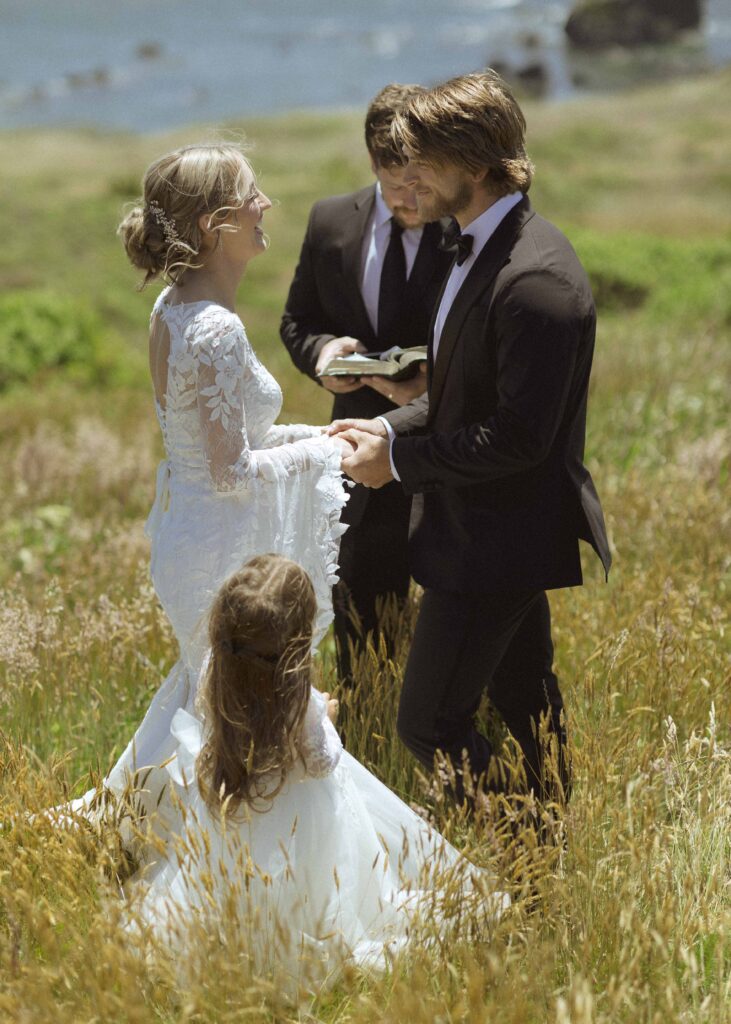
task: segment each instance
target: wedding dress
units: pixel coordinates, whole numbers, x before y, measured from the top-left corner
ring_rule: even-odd
[[[210,937],[226,924],[242,932],[252,971],[275,971],[291,991],[327,982],[345,957],[365,965],[380,965],[406,941],[419,919],[455,918],[442,904],[457,896],[457,910],[474,919],[494,917],[504,900],[442,837],[342,749],[321,695],[313,689],[298,744],[299,759],[269,807],[226,820],[210,813],[198,789],[194,767],[206,730],[194,707],[197,687],[206,665],[208,608],[223,581],[254,555],[275,551],[299,563],[310,575],[318,601],[314,648],[332,619],[330,588],[336,577],[340,513],[345,500],[338,447],[319,428],[274,426],[282,401],[280,387],[255,356],[238,316],[210,302],[169,305],[164,291],[152,310],[168,328],[170,345],[164,400],[156,404],[167,456],[158,470],[156,499],[148,521],[153,583],[179,643],[180,657],[155,696],[140,727],[105,782],[105,794],[132,794],[134,824],[123,821],[123,841],[130,840],[141,866],[129,884],[130,928],[149,927],[169,949],[193,955],[197,927]],[[92,793],[71,808],[88,814]]]
[[[339,538],[344,529],[338,518],[346,500],[337,445],[319,427],[274,425],[282,406],[282,390],[256,356],[238,316],[222,306],[206,301],[169,305],[167,288],[157,299],[150,318],[162,317],[170,337],[165,396],[155,404],[167,456],[158,469],[155,501],[146,526],[151,542],[151,573],[153,584],[178,641],[180,656],[153,699],[141,725],[104,783],[110,791],[122,791],[136,773],[163,762],[173,753],[172,717],[179,708],[193,709],[202,662],[207,648],[207,616],[214,597],[224,580],[254,555],[275,552],[294,560],[308,572],[317,594],[318,610],[313,647],[318,644],[332,619],[331,587],[336,577]]]

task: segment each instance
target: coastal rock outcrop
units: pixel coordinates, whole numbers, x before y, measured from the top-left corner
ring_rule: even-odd
[[[565,31],[571,43],[579,49],[600,49],[616,45],[631,47],[669,41],[679,32],[700,27],[702,13],[702,0],[579,0],[569,17],[565,26]]]

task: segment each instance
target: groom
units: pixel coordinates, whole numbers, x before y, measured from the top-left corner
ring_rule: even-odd
[[[454,216],[457,251],[431,325],[427,395],[377,419],[335,423],[358,448],[343,466],[352,479],[375,489],[397,479],[407,494],[414,495],[410,534],[411,572],[425,590],[405,673],[398,718],[401,740],[430,769],[438,750],[448,755],[457,773],[455,792],[460,803],[473,782],[501,789],[490,743],[474,723],[485,690],[521,748],[528,785],[541,796],[558,795],[569,785],[562,698],[554,670],[548,590],[582,583],[578,539],[590,541],[608,573],[611,561],[600,503],[583,459],[588,386],[595,336],[595,309],[587,276],[565,236],[533,211],[527,196],[534,170],[524,148],[525,121],[517,103],[499,76],[490,71],[461,76],[410,99],[396,118],[393,132],[406,158],[405,181],[414,188],[423,219]],[[559,786],[550,785],[538,729],[541,722],[556,745]],[[468,763],[472,781],[459,770]]]

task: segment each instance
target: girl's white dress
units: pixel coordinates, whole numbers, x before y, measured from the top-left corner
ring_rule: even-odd
[[[201,957],[191,937],[228,941],[226,949],[236,949],[253,975],[269,974],[292,997],[302,988],[315,990],[334,980],[345,959],[361,967],[380,969],[416,935],[420,943],[445,940],[445,932],[485,936],[509,900],[496,890],[487,872],[474,868],[438,833],[345,751],[327,715],[324,697],[313,689],[298,743],[298,759],[279,794],[227,819],[209,811],[196,782],[195,763],[203,742],[205,725],[184,710],[176,712],[171,726],[177,745],[171,760],[158,771],[167,783],[154,831],[166,841],[151,846],[150,862],[129,889],[135,910],[130,927],[150,928],[166,949],[172,950],[185,970],[186,957]],[[160,780],[151,776],[151,785],[160,792]]]

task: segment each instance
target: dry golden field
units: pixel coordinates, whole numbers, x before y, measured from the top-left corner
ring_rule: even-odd
[[[726,74],[593,102],[527,109],[530,149],[537,165],[534,204],[569,234],[592,276],[601,315],[589,420],[588,461],[604,503],[616,559],[608,586],[587,554],[584,588],[552,594],[558,667],[570,716],[576,787],[565,818],[566,852],[533,849],[489,828],[466,826],[432,795],[394,736],[395,707],[410,623],[404,622],[400,656],[388,664],[374,652],[363,664],[360,691],[343,706],[350,751],[407,800],[430,807],[442,827],[480,863],[491,865],[515,896],[514,906],[488,938],[427,946],[417,942],[385,977],[349,972],[332,991],[294,1006],[283,1003],[274,980],[248,977],[229,947],[210,948],[206,967],[182,984],[161,950],[145,955],[120,929],[119,858],[113,832],[64,832],[28,815],[84,791],[119,754],[177,652],[149,582],[143,523],[152,499],[159,444],[144,363],[145,326],[153,294],[138,292],[113,230],[150,157],[200,130],[163,138],[33,131],[0,136],[0,465],[0,820],[0,1020],[22,1024],[198,1024],[261,1021],[549,1024],[717,1024],[731,1020],[731,675],[729,664],[731,285],[731,108],[721,101],[731,82]],[[280,200],[270,219],[271,251],[253,266],[240,291],[240,309],[256,349],[284,386],[286,419],[325,422],[329,411],[325,396],[294,370],[277,338],[278,321],[311,201],[367,181],[358,115],[286,117],[242,125],[256,144],[252,157],[268,193]],[[44,356],[62,336],[94,365],[44,368]],[[324,689],[332,686],[332,647],[327,640],[318,670]],[[36,364],[23,364],[21,348],[43,335]]]

